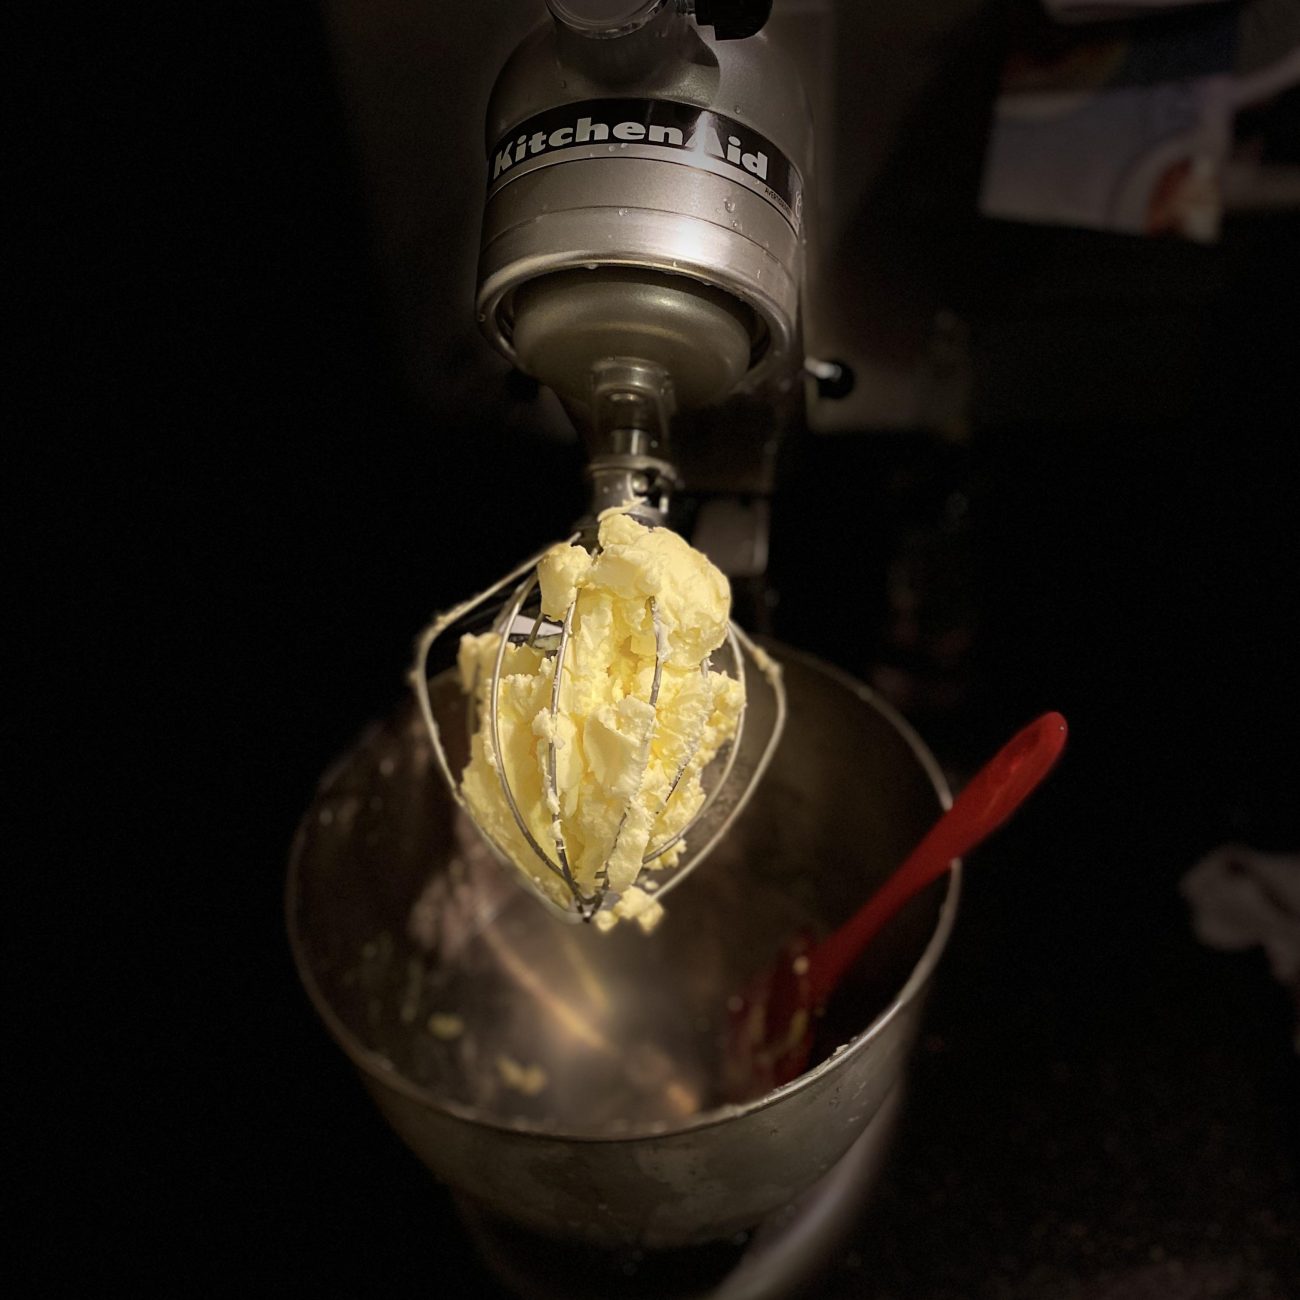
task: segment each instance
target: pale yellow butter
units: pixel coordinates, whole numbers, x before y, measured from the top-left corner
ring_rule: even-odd
[[[464,1022],[458,1015],[452,1013],[434,1013],[429,1018],[427,1024],[429,1031],[434,1037],[444,1041],[450,1041],[462,1036],[465,1027]]]
[[[541,849],[555,862],[557,826],[575,878],[585,893],[593,891],[602,868],[619,903],[601,916],[637,920],[646,930],[656,923],[663,908],[634,886],[648,848],[662,843],[686,825],[704,798],[701,774],[734,732],[744,696],[740,683],[720,672],[700,670],[705,659],[725,641],[731,611],[727,579],[708,559],[666,528],[647,528],[620,510],[601,517],[597,554],[563,543],[549,551],[537,567],[542,609],[547,618],[562,621],[570,605],[575,607],[556,717],[550,716],[554,660],[539,649],[509,646],[504,657],[498,703],[499,754],[493,742],[486,696],[500,642],[496,634],[463,637],[458,660],[462,686],[478,695],[480,722],[462,779],[462,792],[477,821],[497,845],[558,904],[573,904],[565,884],[542,864],[517,827],[501,786],[499,771],[507,773],[518,810]],[[659,640],[664,651],[657,704],[649,705]],[[683,841],[650,864],[651,869],[675,865],[685,845]],[[555,740],[556,796],[549,795],[548,766],[550,742]],[[660,622],[657,639],[651,600]]]
[[[505,1055],[498,1055],[497,1060],[497,1067],[505,1086],[529,1097],[535,1096],[545,1089],[548,1083],[548,1075],[541,1066],[533,1064],[522,1064]]]

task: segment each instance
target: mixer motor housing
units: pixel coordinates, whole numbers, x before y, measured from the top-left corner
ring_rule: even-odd
[[[677,407],[712,406],[738,391],[760,395],[789,385],[802,366],[799,313],[804,257],[804,194],[811,153],[811,121],[802,89],[790,61],[759,31],[770,4],[695,4],[674,0],[547,0],[551,13],[512,53],[494,86],[487,115],[487,190],[477,288],[477,318],[490,341],[520,369],[553,388],[584,432],[593,426],[592,369],[613,356],[661,370]]]

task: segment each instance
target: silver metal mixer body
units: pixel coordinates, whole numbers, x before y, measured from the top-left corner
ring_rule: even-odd
[[[411,706],[374,730],[329,774],[301,826],[289,871],[288,922],[296,965],[317,1010],[395,1131],[455,1195],[465,1222],[510,1288],[545,1300],[621,1294],[604,1270],[613,1258],[671,1260],[747,1240],[724,1282],[638,1290],[639,1294],[765,1300],[791,1295],[827,1261],[883,1164],[928,986],[955,919],[960,869],[910,904],[831,1000],[813,1066],[786,1087],[737,1102],[727,1088],[727,1022],[748,979],[772,963],[795,928],[830,934],[895,867],[948,800],[940,769],[904,722],[866,689],[813,661],[777,647],[792,721],[760,785],[707,864],[669,898],[670,914],[652,934],[553,924],[512,873],[500,870],[433,769],[428,732]],[[802,414],[802,322],[813,120],[792,64],[768,37],[704,21],[768,7],[759,0],[547,0],[551,13],[506,58],[487,108],[487,185],[476,293],[479,326],[501,355],[554,390],[589,445],[593,511],[633,496],[650,515],[663,510],[680,464],[693,491],[758,497],[771,492],[773,430]],[[429,704],[454,772],[468,761],[466,697],[449,671],[428,681]],[[729,575],[762,575],[766,547],[755,545]],[[778,697],[754,692],[750,707],[760,732]],[[765,516],[758,510],[735,533],[765,534]],[[674,408],[680,415],[676,450],[668,433]]]
[[[771,1296],[828,1246],[831,1218],[815,1205],[853,1209],[848,1187],[878,1172],[927,987],[953,922],[960,872],[913,902],[847,983],[842,1018],[827,1015],[837,1049],[786,1088],[733,1105],[719,1091],[730,996],[779,951],[794,924],[830,933],[890,871],[948,799],[939,769],[905,724],[868,692],[811,661],[781,651],[793,719],[762,786],[703,871],[673,896],[673,916],[650,936],[553,925],[483,850],[433,773],[424,732],[410,710],[374,731],[327,779],[296,841],[289,882],[289,924],[297,966],[318,1010],[396,1131],[463,1202],[543,1237],[603,1248],[691,1249],[799,1210],[796,1224],[773,1231],[789,1259],[755,1258],[768,1281],[738,1280],[734,1295]],[[593,509],[631,493],[654,513],[676,480],[668,415],[752,401],[719,462],[722,491],[771,491],[747,473],[743,441],[753,413],[801,404],[801,318],[812,119],[793,65],[777,45],[735,16],[769,7],[751,0],[547,0],[551,15],[523,39],[502,67],[487,110],[487,186],[476,294],[479,325],[499,353],[557,393],[592,452]],[[465,742],[465,698],[449,673],[429,684],[442,734]],[[749,450],[768,438],[768,426],[754,428]]]
[[[487,113],[488,176],[477,293],[478,320],[491,342],[520,368],[554,389],[581,428],[590,425],[592,368],[608,356],[636,359],[667,374],[679,408],[704,408],[738,392],[773,395],[790,384],[802,366],[799,308],[804,258],[804,189],[812,148],[810,114],[792,64],[761,32],[742,39],[722,39],[673,0],[550,0],[551,15],[520,44],[499,74]]]

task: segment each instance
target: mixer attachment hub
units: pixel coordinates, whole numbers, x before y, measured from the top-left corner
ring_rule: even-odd
[[[706,407],[725,398],[741,382],[764,335],[752,311],[731,295],[681,275],[665,274],[647,269],[605,266],[596,269],[558,272],[530,280],[514,291],[511,334],[516,360],[523,370],[554,389],[567,406],[584,408],[590,399],[592,370],[611,357],[631,358],[656,367],[672,377],[675,400],[683,407]]]
[[[590,406],[592,421],[589,440],[590,458],[586,474],[592,486],[592,510],[587,524],[593,529],[603,510],[632,506],[630,512],[652,527],[665,523],[671,493],[679,477],[670,457],[670,423],[675,404],[673,381],[666,371],[654,362],[628,357],[605,357],[592,368]]]

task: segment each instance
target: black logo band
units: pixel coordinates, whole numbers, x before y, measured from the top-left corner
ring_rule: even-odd
[[[555,107],[524,121],[495,144],[488,154],[488,191],[491,196],[515,178],[548,165],[610,154],[658,159],[689,166],[732,179],[768,200],[797,232],[802,218],[802,179],[792,162],[764,136],[731,118],[692,105],[660,100],[623,99],[586,101]]]

